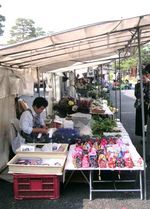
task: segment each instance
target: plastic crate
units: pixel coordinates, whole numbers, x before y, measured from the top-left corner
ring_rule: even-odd
[[[16,200],[31,199],[58,199],[60,196],[60,184],[59,177],[55,175],[43,175],[35,174],[37,175],[29,174],[15,174],[13,175],[14,183],[14,197]]]

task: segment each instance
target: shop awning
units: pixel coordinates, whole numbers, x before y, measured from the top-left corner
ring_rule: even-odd
[[[1,66],[6,66],[14,68],[25,68],[38,67],[42,71],[53,71],[59,68],[63,68],[67,67],[72,66],[76,63],[82,64],[86,64],[97,60],[97,62],[103,59],[107,59],[111,56],[117,56],[120,51],[124,57],[131,52],[132,48],[136,47],[138,42],[137,35],[137,31],[140,30],[140,44],[143,45],[150,41],[150,15],[144,15],[140,16],[131,18],[112,21],[102,22],[97,23],[77,28],[54,34],[40,38],[34,39],[5,47],[0,50],[0,60]]]

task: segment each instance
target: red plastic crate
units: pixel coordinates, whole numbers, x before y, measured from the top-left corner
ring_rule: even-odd
[[[60,196],[60,184],[59,177],[55,175],[43,175],[35,174],[37,175],[31,174],[14,174],[14,197],[16,200],[29,199],[58,199]]]

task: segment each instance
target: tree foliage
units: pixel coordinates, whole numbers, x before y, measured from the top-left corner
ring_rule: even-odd
[[[143,47],[141,51],[142,63],[144,65],[150,64],[150,44],[148,44],[144,47]]]
[[[3,26],[3,22],[5,22],[5,16],[4,16],[0,14],[0,36],[3,35],[4,29],[3,31],[4,24]],[[1,8],[1,4],[0,6]]]
[[[121,60],[120,65],[120,69],[125,71],[130,70],[130,69],[138,66],[138,53],[136,50],[136,53],[128,58],[124,59]],[[147,44],[147,45],[141,48],[141,60],[143,65],[146,65],[150,63],[150,44]],[[116,68],[119,69],[119,62],[116,63]],[[112,68],[115,68],[115,66],[113,63]]]
[[[121,65],[120,66],[122,70],[129,70],[129,69],[137,66],[137,60],[136,56],[131,56],[133,57],[130,57],[126,59],[121,61]]]
[[[45,35],[46,34],[41,27],[35,27],[35,22],[31,19],[20,18],[16,19],[16,25],[13,26],[10,31],[11,38],[10,39],[8,42],[10,44],[20,42],[26,40],[30,40],[28,39],[34,38]]]

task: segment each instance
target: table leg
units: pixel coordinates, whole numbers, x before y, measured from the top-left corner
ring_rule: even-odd
[[[66,172],[64,169],[63,176],[63,185],[65,181],[65,176]]]
[[[140,189],[140,197],[142,201],[143,199],[143,189],[142,176],[142,171],[140,169],[139,173],[140,171],[139,175]]]
[[[93,178],[92,174],[92,170],[88,171],[90,172],[89,175],[89,191],[90,195],[89,193],[89,199],[92,200],[92,182]]]
[[[73,171],[75,170],[71,171],[71,173],[67,180],[66,179],[65,188],[67,186],[70,181],[70,180],[73,175],[75,171]]]
[[[90,184],[88,179],[82,170],[80,170],[81,173],[88,184]]]

